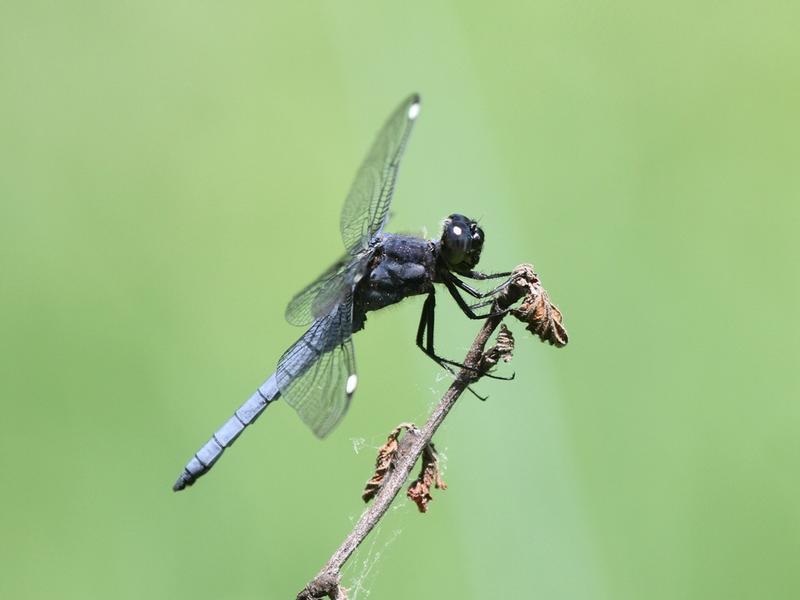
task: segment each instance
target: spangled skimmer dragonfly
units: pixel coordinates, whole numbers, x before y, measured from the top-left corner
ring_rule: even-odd
[[[340,259],[290,301],[285,316],[294,325],[311,326],[280,358],[276,370],[191,459],[173,486],[175,492],[184,489],[205,474],[248,425],[254,422],[269,404],[282,396],[318,437],[325,437],[345,415],[357,385],[357,379],[352,334],[364,328],[367,312],[377,310],[414,295],[426,294],[416,338],[418,348],[447,370],[464,365],[441,357],[434,351],[434,283],[443,284],[466,315],[473,319],[487,318],[489,314],[477,315],[461,295],[460,289],[475,298],[490,297],[505,286],[481,294],[456,275],[478,280],[506,277],[511,273],[485,274],[475,271],[483,246],[484,234],[477,222],[459,214],[452,214],[444,222],[441,239],[433,240],[384,232],[401,159],[414,123],[420,112],[420,97],[414,94],[402,102],[383,126],[358,172],[341,212],[340,229],[346,252]]]

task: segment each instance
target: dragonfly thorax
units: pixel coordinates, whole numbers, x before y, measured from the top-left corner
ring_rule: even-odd
[[[452,214],[444,221],[440,249],[440,253],[449,268],[456,272],[464,272],[472,270],[479,262],[484,240],[483,230],[478,226],[477,222],[459,214]]]

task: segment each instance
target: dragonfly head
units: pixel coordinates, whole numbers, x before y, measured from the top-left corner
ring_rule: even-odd
[[[441,242],[441,254],[449,267],[456,272],[471,271],[479,262],[484,240],[484,234],[482,229],[478,226],[477,222],[459,214],[452,214],[444,221]]]

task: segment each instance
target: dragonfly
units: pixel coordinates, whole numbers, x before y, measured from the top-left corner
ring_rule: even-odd
[[[345,416],[358,383],[352,335],[364,328],[368,313],[399,302],[408,297],[426,294],[416,335],[416,345],[440,366],[454,374],[454,368],[469,368],[437,354],[434,343],[435,307],[435,284],[442,284],[469,319],[485,319],[503,312],[476,313],[475,309],[487,303],[469,304],[461,292],[479,300],[493,297],[508,284],[510,272],[487,274],[475,270],[484,245],[484,233],[476,221],[456,212],[444,219],[441,236],[433,241],[419,237],[384,232],[403,154],[421,107],[420,95],[412,94],[399,105],[383,126],[360,167],[341,211],[340,228],[345,253],[316,279],[292,298],[285,311],[285,317],[292,325],[309,326],[305,333],[280,357],[275,371],[190,459],[173,486],[174,491],[183,490],[209,471],[229,446],[276,400],[283,397],[318,438],[326,437]],[[460,277],[476,280],[506,278],[505,282],[487,292],[480,292]],[[493,378],[508,379],[497,375],[487,374]]]

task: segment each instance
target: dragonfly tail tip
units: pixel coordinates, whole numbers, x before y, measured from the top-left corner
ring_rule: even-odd
[[[185,472],[179,476],[172,488],[174,492],[180,491],[193,484],[193,480],[190,475]]]

